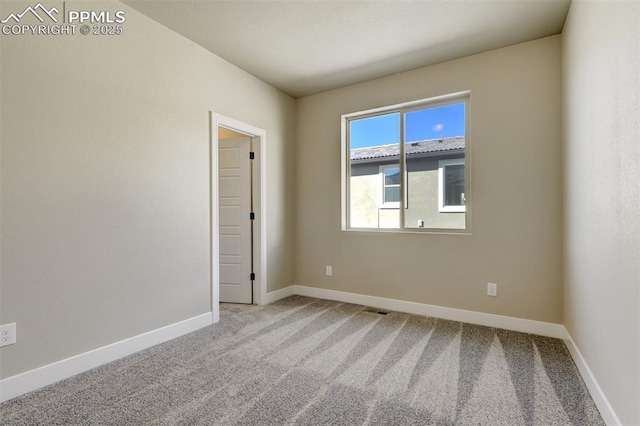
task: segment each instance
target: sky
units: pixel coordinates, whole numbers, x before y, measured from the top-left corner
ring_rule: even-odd
[[[465,135],[464,103],[459,103],[408,112],[405,116],[406,135],[405,142],[410,142],[444,137],[461,136]],[[400,113],[393,113],[357,120],[350,121],[350,135],[351,149],[356,148],[398,143],[400,136]]]

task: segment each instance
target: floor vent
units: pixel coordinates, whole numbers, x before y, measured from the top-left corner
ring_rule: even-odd
[[[374,307],[369,307],[364,310],[365,312],[374,313],[381,315],[386,315],[390,312],[382,310]]]

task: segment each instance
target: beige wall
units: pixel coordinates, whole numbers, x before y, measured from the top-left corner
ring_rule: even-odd
[[[295,280],[297,284],[559,323],[562,318],[562,220],[560,82],[560,37],[555,36],[306,97],[297,101],[296,247]],[[471,90],[469,121],[468,152],[470,156],[472,235],[442,235],[367,233],[341,230],[341,154],[340,115],[348,113],[466,90]],[[485,295],[488,281],[499,283],[499,295],[496,299]],[[326,277],[324,265],[333,265],[333,277]]]
[[[58,37],[1,36],[1,247],[0,322],[17,322],[18,343],[1,349],[0,377],[6,377],[210,311],[209,144],[209,109],[267,130],[269,291],[292,284],[293,162],[294,100],[119,2],[85,3],[66,1],[67,8],[126,10],[125,34],[111,37],[88,36]],[[33,3],[16,4],[17,10]]]
[[[640,2],[590,2],[574,0],[562,35],[563,55],[565,178],[565,265],[564,318],[566,326],[622,423],[626,425],[640,425],[640,282]]]

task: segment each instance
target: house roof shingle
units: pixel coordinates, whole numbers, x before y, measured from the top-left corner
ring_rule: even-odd
[[[424,154],[430,154],[449,151],[460,150],[465,148],[465,136],[452,137],[440,139],[433,139],[406,143],[405,148],[405,154],[408,158],[413,155]],[[400,144],[390,144],[384,145],[352,149],[350,152],[351,161],[362,161],[388,157],[392,157],[399,156]]]

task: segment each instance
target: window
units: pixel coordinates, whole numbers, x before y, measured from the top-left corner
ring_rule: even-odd
[[[382,179],[382,194],[381,207],[386,208],[399,208],[400,194],[400,170],[399,165],[381,165],[379,168]]]
[[[469,197],[468,148],[467,119],[469,94],[463,93],[368,111],[343,115],[343,229],[358,230],[435,231],[460,232],[468,230]]]
[[[439,160],[438,178],[439,182],[438,189],[438,203],[440,212],[465,212],[465,206],[465,167],[463,159],[456,159],[452,160]]]

